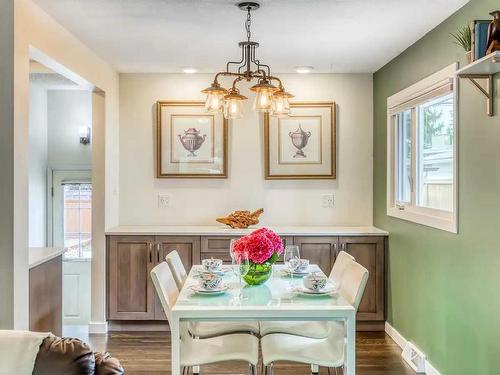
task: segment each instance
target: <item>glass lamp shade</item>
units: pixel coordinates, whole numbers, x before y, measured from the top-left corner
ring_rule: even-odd
[[[263,89],[262,89],[257,92],[254,103],[254,109],[260,112],[269,112],[271,108],[272,98],[272,91]]]
[[[271,115],[278,117],[284,117],[289,115],[290,111],[290,106],[289,99],[293,97],[293,95],[285,91],[282,87],[280,90],[273,94],[272,101],[271,111]]]
[[[242,117],[242,100],[234,99],[228,99],[230,100],[226,100],[225,104],[224,113],[224,117],[227,119],[238,119]]]
[[[221,87],[218,83],[214,82],[211,86],[201,91],[203,93],[208,95],[205,102],[205,108],[207,112],[212,113],[222,112],[223,109],[224,97],[228,92],[227,90]]]
[[[289,98],[273,98],[271,108],[271,115],[277,117],[284,117],[289,115],[290,111],[290,105],[288,99]]]
[[[250,88],[250,90],[256,92],[256,97],[254,103],[254,110],[262,112],[269,112],[271,108],[272,97],[274,92],[278,90],[274,85],[270,84],[268,80],[262,79],[255,85]]]
[[[222,93],[209,92],[207,96],[205,103],[205,108],[208,113],[213,113],[222,112],[224,103],[224,98],[223,100],[224,94]]]

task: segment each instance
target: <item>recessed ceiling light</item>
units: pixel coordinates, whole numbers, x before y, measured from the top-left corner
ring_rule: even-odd
[[[198,72],[198,69],[193,67],[185,67],[181,70],[185,73],[188,74],[193,74]]]
[[[297,73],[304,74],[310,73],[314,68],[315,67],[309,66],[298,66],[294,68]]]

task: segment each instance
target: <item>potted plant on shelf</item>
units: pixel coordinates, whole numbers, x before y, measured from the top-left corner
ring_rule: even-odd
[[[471,29],[467,24],[457,30],[455,33],[451,33],[451,35],[454,39],[454,43],[460,46],[465,50],[466,54],[465,53],[467,64],[470,64],[472,61],[472,36]]]
[[[283,244],[281,238],[273,231],[267,228],[262,228],[252,232],[251,234],[244,236],[234,242],[233,247],[233,252],[236,257],[242,257],[246,252],[250,264],[249,271],[243,276],[243,280],[250,285],[258,285],[267,281],[270,277],[272,273],[272,266],[279,258],[283,251]]]

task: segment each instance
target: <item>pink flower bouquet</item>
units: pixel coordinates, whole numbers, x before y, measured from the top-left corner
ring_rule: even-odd
[[[278,260],[283,251],[283,244],[281,238],[273,231],[267,228],[261,228],[235,241],[233,249],[236,256],[237,256],[247,252],[250,262],[255,264],[274,263]]]

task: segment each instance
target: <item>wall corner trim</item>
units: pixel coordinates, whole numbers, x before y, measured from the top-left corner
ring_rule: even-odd
[[[399,347],[403,350],[407,342],[407,341],[390,323],[386,322],[385,323],[385,331],[396,343]],[[426,358],[425,365],[425,374],[428,375],[442,375]]]
[[[108,323],[106,322],[90,322],[88,326],[90,335],[91,334],[104,334],[108,332]]]

